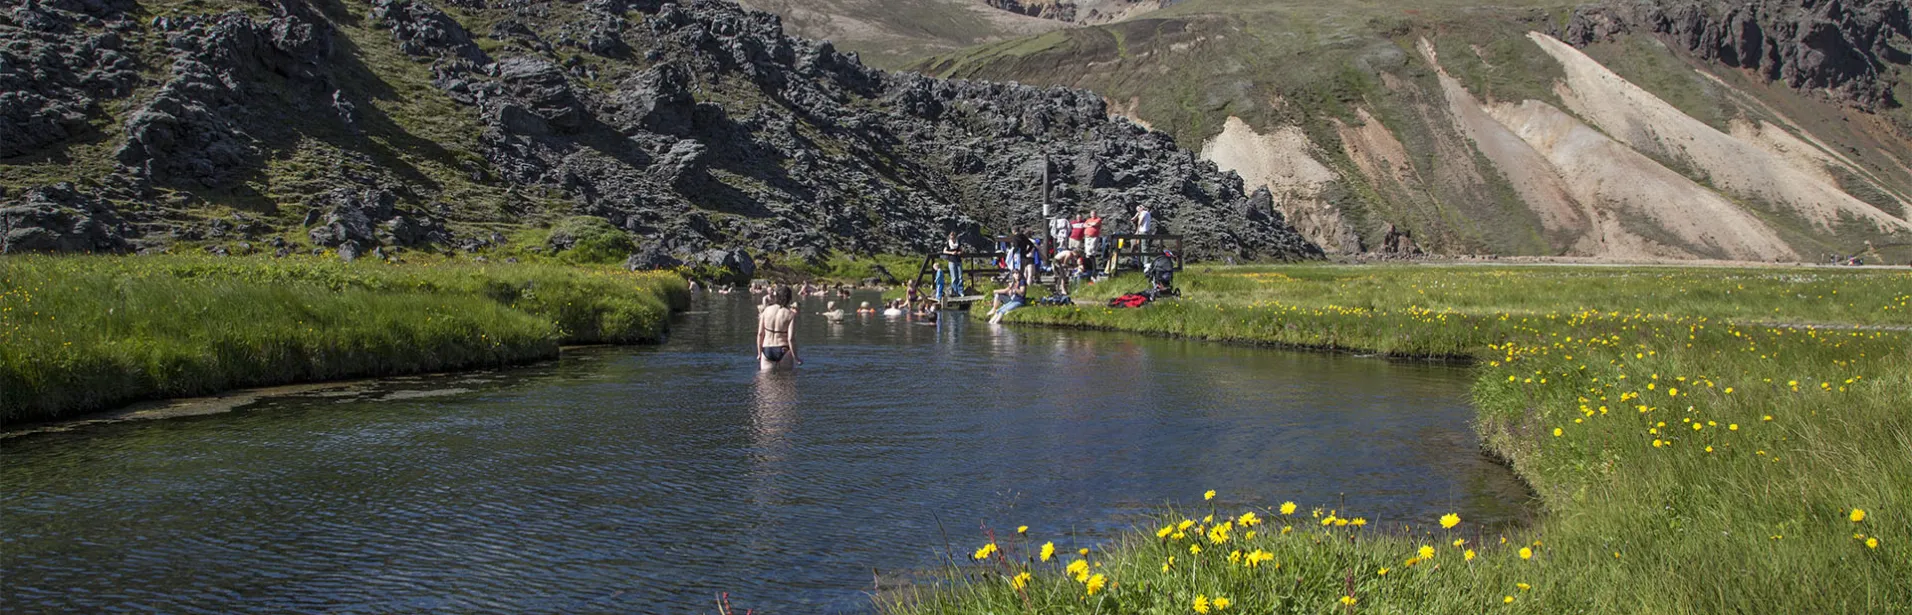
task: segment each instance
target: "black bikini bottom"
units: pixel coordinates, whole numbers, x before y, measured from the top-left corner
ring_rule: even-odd
[[[787,351],[787,346],[769,346],[761,348],[761,352],[765,359],[774,363],[781,362]]]

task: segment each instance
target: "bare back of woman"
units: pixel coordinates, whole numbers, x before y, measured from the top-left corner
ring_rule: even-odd
[[[769,292],[770,304],[759,311],[756,338],[756,352],[761,370],[770,370],[782,365],[792,366],[801,364],[794,341],[794,331],[797,311],[792,305],[794,292],[789,286],[779,285]]]

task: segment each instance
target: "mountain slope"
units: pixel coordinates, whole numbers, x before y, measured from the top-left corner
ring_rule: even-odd
[[[1191,0],[1136,19],[987,45],[923,61],[918,68],[935,74],[1083,87],[1099,92],[1119,111],[1175,135],[1179,142],[1275,193],[1278,206],[1313,240],[1334,252],[1422,248],[1436,252],[1808,261],[1912,240],[1912,89],[1907,80],[1911,28],[1904,0],[1820,4],[1779,0],[1628,2],[1580,6],[1542,0],[1530,6],[1480,6],[1460,0],[1424,0],[1411,3],[1266,4],[1234,0]],[[1875,254],[1900,262],[1912,253],[1896,248]]]
[[[1082,91],[934,79],[872,70],[827,44],[785,37],[777,18],[728,3],[597,0],[580,4],[492,0],[239,3],[56,0],[23,4],[0,15],[0,191],[0,250],[155,251],[184,245],[217,251],[330,249],[345,254],[402,247],[483,249],[539,225],[578,215],[601,218],[639,239],[645,265],[665,265],[728,247],[815,260],[830,251],[858,253],[928,250],[949,230],[976,235],[1038,224],[1037,182],[1045,159],[1056,177],[1051,199],[1061,207],[1120,211],[1146,202],[1190,237],[1194,256],[1279,259],[1319,254],[1232,176],[1176,147],[1170,138],[1109,117],[1099,97]]]

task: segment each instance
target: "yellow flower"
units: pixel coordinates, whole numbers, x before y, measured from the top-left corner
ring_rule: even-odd
[[[1225,597],[1215,597],[1212,601],[1213,606],[1217,611],[1226,609],[1232,604],[1231,600]]]
[[[1350,595],[1345,595],[1339,599],[1342,604],[1351,606],[1357,603],[1359,601]]]
[[[1476,557],[1476,552],[1472,549],[1467,549],[1464,553],[1464,561],[1470,561]]]
[[[1185,519],[1176,526],[1177,531],[1184,531],[1193,526],[1195,523],[1194,521]]]
[[[1026,534],[1029,528],[1029,526],[1024,525],[1017,528],[1017,534]]]
[[[1514,597],[1510,595],[1506,595],[1503,599],[1503,604],[1510,604],[1515,601]]]
[[[1252,510],[1244,513],[1237,519],[1238,525],[1245,527],[1251,527],[1262,522],[1256,514]]]
[[[1863,509],[1855,508],[1850,512],[1849,517],[1850,521],[1855,523],[1863,521],[1865,519],[1866,513]]]
[[[1553,429],[1552,435],[1555,437],[1558,437],[1562,436],[1563,432],[1562,428],[1557,427]]]
[[[1452,542],[1452,546],[1456,547],[1460,547],[1464,545],[1466,541],[1464,538],[1457,538]]]
[[[1217,492],[1214,490],[1209,490],[1204,493],[1204,500],[1211,500],[1215,497]]]
[[[1046,542],[1041,546],[1039,556],[1041,561],[1045,562],[1049,561],[1053,558],[1055,551],[1055,547],[1053,542]]]
[[[1351,521],[1350,524],[1358,527],[1363,526],[1368,522],[1364,519],[1366,518],[1361,518],[1357,517]]]
[[[1522,591],[1527,591],[1532,587],[1528,584],[1523,582],[1521,583],[1517,583],[1516,586]]]
[[[1088,579],[1085,585],[1086,594],[1093,595],[1101,590],[1106,586],[1107,582],[1106,576],[1102,574],[1095,574]]]
[[[1281,531],[1281,534],[1284,535],[1288,534],[1292,532],[1292,526],[1284,526]]]
[[[1455,526],[1460,522],[1460,518],[1457,514],[1449,513],[1441,517],[1439,521],[1441,526],[1444,528],[1451,528]]]
[[[1876,549],[1879,543],[1878,538],[1874,537],[1872,538],[1868,538],[1865,542],[1866,546],[1871,549]]]
[[[1176,531],[1173,526],[1165,526],[1160,528],[1156,534],[1160,538],[1165,538]]]
[[[1280,513],[1283,515],[1291,515],[1296,511],[1297,507],[1295,503],[1291,501],[1283,503],[1280,507]]]
[[[1418,553],[1420,559],[1424,560],[1433,558],[1435,554],[1435,550],[1432,546],[1424,545],[1419,548]]]
[[[1202,550],[1199,544],[1200,543],[1190,544],[1189,551],[1191,555],[1199,554]]]
[[[1526,560],[1531,559],[1533,553],[1531,549],[1527,547],[1523,547],[1519,550],[1518,554],[1521,559]]]
[[[1071,563],[1065,568],[1066,572],[1073,576],[1080,576],[1086,574],[1089,567],[1088,561],[1079,559]]]
[[[1090,552],[1088,548],[1078,548],[1078,554],[1084,557],[1088,556]]]
[[[1773,420],[1773,417],[1770,415],[1765,415],[1761,418],[1763,422],[1769,422]]]
[[[1728,425],[1729,431],[1737,431],[1739,426],[1735,423],[1732,423]]]
[[[1244,539],[1251,540],[1255,538],[1258,533],[1254,530],[1249,530],[1244,533]]]
[[[1204,614],[1209,613],[1210,609],[1209,601],[1205,595],[1198,594],[1194,599],[1192,607],[1195,612]]]
[[[1011,587],[1019,590],[1025,587],[1032,578],[1031,574],[1027,572],[1023,572],[1014,576],[1010,580]]]
[[[1321,526],[1328,526],[1334,524],[1337,518],[1332,515],[1323,518],[1321,522]]]
[[[974,552],[973,558],[977,560],[984,560],[997,551],[997,546],[993,543],[988,543]]]

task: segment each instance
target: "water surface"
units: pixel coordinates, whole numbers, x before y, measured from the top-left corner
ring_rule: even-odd
[[[982,543],[986,528],[1003,535],[1028,524],[1031,538],[1069,547],[1103,540],[1165,504],[1195,505],[1208,488],[1228,510],[1293,501],[1334,506],[1388,526],[1425,523],[1450,510],[1485,528],[1520,517],[1525,494],[1508,472],[1477,453],[1463,369],[1098,333],[993,327],[956,317],[932,325],[876,318],[831,325],[811,316],[799,322],[798,339],[807,363],[793,373],[758,374],[750,345],[754,314],[745,295],[703,297],[661,347],[594,349],[531,368],[403,379],[265,401],[229,414],[109,425],[0,441],[0,610],[7,612],[332,613],[449,612],[710,613],[718,593],[762,614],[867,611],[872,591],[908,582],[941,562],[947,544],[961,556]]]

